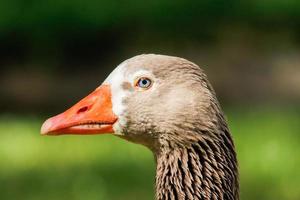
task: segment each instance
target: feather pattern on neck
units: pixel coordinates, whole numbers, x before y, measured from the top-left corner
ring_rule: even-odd
[[[187,199],[192,200],[207,200],[211,199],[216,200],[239,200],[238,189],[238,180],[236,156],[233,147],[233,143],[228,132],[221,135],[217,140],[213,141],[209,138],[204,137],[196,142],[187,147],[179,147],[163,151],[156,155],[157,166],[156,177],[156,200],[182,200]]]

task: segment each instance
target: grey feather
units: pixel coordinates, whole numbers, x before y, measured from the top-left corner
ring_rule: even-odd
[[[193,63],[184,59],[176,57],[149,54],[134,57],[126,61],[128,74],[140,69],[144,69],[152,72],[159,83],[155,91],[149,91],[142,93],[134,92],[127,83],[126,89],[131,91],[131,95],[124,100],[127,106],[126,115],[127,122],[123,129],[124,133],[121,137],[136,143],[143,144],[153,151],[157,163],[156,172],[156,200],[169,200],[200,199],[206,200],[210,199],[217,200],[239,200],[239,192],[238,167],[234,144],[225,119],[214,91],[203,70]]]

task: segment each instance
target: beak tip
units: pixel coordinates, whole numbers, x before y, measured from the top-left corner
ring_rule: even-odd
[[[42,126],[40,131],[41,135],[48,135],[51,131],[52,123],[49,119],[45,121]]]

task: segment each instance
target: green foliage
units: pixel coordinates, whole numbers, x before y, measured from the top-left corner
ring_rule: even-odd
[[[53,32],[67,28],[70,29],[82,28],[93,29],[112,27],[116,25],[138,26],[169,27],[176,25],[186,27],[189,25],[200,28],[204,25],[215,25],[230,21],[235,21],[254,22],[262,20],[271,24],[278,19],[284,23],[292,21],[298,23],[300,20],[300,4],[298,0],[249,1],[227,0],[207,0],[203,1],[191,0],[187,1],[173,0],[135,1],[117,1],[103,0],[99,1],[93,0],[86,1],[78,0],[59,0],[43,1],[33,0],[29,1],[21,0],[12,0],[8,1],[0,1],[0,32],[12,30],[22,30],[31,33],[39,34],[41,31],[45,33],[49,31]]]
[[[152,154],[145,148],[139,145],[133,144],[111,135],[43,137],[39,135],[39,129],[42,121],[32,118],[19,118],[4,116],[0,120],[1,139],[0,144],[0,199],[26,199],[35,200],[42,199],[47,200],[58,199],[105,199],[116,200],[153,199],[153,191],[155,167]],[[241,199],[245,200],[260,199],[269,200],[278,199],[295,200],[300,198],[300,176],[298,167],[300,162],[299,112],[294,111],[265,109],[252,111],[238,110],[231,110],[227,112],[230,126],[236,144],[240,166],[241,194]]]

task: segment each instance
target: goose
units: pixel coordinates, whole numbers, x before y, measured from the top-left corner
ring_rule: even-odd
[[[218,102],[216,95],[203,70],[195,64],[185,59],[171,56],[152,54],[142,54],[126,60],[116,67],[103,83],[90,94],[66,111],[46,120],[41,128],[41,135],[79,134],[84,135],[109,133],[135,143],[141,144],[147,147],[153,152],[156,163],[155,194],[156,200],[182,200],[187,199],[192,200],[239,200],[239,180],[237,159],[234,144],[226,120]]]

